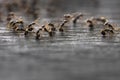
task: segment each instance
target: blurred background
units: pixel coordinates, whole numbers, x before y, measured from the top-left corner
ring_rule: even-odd
[[[120,7],[119,6],[120,1],[118,0],[111,1],[105,0],[72,0],[68,1],[64,0],[0,0],[0,15],[6,15],[10,12],[16,12],[24,16],[29,17],[35,19],[38,17],[42,16],[45,17],[55,17],[60,16],[65,13],[75,12],[80,11],[84,12],[85,11],[95,13],[93,12],[98,13],[105,11],[110,11],[112,9],[116,10],[116,7]]]

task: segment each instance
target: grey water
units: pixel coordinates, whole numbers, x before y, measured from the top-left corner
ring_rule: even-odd
[[[113,37],[104,38],[99,34],[99,30],[95,29],[94,31],[89,31],[87,27],[80,24],[77,24],[75,27],[71,25],[64,33],[65,34],[56,33],[55,37],[51,38],[46,36],[44,37],[40,40],[36,40],[33,38],[25,38],[22,34],[14,33],[6,29],[6,27],[5,23],[0,23],[0,76],[0,80],[120,80],[120,34],[117,34]],[[118,0],[83,0],[85,1],[77,0],[61,0],[61,3],[54,3],[58,11],[58,12],[54,13],[46,12],[41,15],[48,16],[52,16],[49,18],[56,16],[58,17],[63,15],[65,13],[79,11],[88,13],[88,18],[92,16],[104,16],[111,20],[109,22],[114,23],[120,25],[120,11],[119,9],[120,5],[120,1]],[[43,0],[42,2],[46,5],[48,5],[47,0]],[[57,5],[60,4],[62,5]]]

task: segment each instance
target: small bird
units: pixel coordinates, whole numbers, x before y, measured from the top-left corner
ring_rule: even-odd
[[[104,24],[104,28],[109,28],[107,29],[115,30],[115,27],[111,24],[107,22]]]
[[[29,24],[26,29],[24,33],[25,36],[29,35],[27,34],[29,33],[33,33],[34,27],[34,25],[37,23],[33,22]]]
[[[66,23],[68,23],[67,19],[66,21],[65,19],[64,22],[60,25],[59,30],[60,32],[64,32],[64,28]]]
[[[49,23],[47,24],[46,24],[43,26],[41,27],[45,30],[44,31],[48,33],[50,37],[53,37],[55,34],[56,29],[54,25],[55,24]]]
[[[73,15],[69,14],[64,14],[64,20],[70,21],[73,17]]]
[[[108,19],[104,17],[96,17],[98,18],[92,17],[91,20],[96,24],[104,24],[108,22]]]
[[[93,29],[94,28],[94,24],[93,24],[92,20],[87,20],[86,23],[87,23],[89,28]]]
[[[41,31],[43,31],[43,29],[41,27],[36,33],[36,40],[39,40],[41,36]]]
[[[76,24],[78,19],[80,19],[84,16],[83,15],[81,12],[80,14],[76,16],[73,20],[73,24]]]
[[[103,37],[108,36],[112,36],[115,32],[113,30],[109,29],[103,29],[101,32],[101,33]]]

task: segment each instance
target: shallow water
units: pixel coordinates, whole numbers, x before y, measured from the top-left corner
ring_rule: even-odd
[[[82,24],[77,24],[76,27],[70,26],[66,31],[64,34],[57,33],[55,37],[51,38],[47,37],[47,36],[43,38],[40,40],[36,40],[33,38],[26,38],[21,34],[19,34],[8,31],[3,23],[1,23],[0,32],[0,80],[120,80],[120,53],[119,55],[120,49],[120,34],[117,35],[113,37],[103,38],[99,35],[98,29],[95,29],[95,31],[88,31],[87,27],[80,25]],[[119,26],[120,18],[120,13],[119,9],[120,1],[118,0],[111,1],[107,0],[100,0],[99,2],[99,6],[95,9],[94,5],[90,5],[91,7],[82,6],[76,5],[66,7],[66,9],[79,9],[76,11],[84,11],[89,13],[88,17],[93,16],[107,16],[110,20],[110,22],[117,23]]]

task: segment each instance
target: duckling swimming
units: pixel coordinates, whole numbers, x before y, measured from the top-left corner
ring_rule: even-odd
[[[107,36],[111,36],[114,35],[114,31],[110,29],[103,29],[101,32],[101,33],[103,37]]]
[[[108,22],[108,21],[109,20],[104,17],[99,17],[95,18],[93,16],[91,20],[96,24],[104,24]]]
[[[12,29],[14,31],[25,31],[24,27],[24,23],[22,19],[13,19],[9,21],[7,25],[9,29]]]
[[[93,30],[94,28],[94,22],[93,24],[92,20],[87,20],[86,22],[90,30]]]
[[[73,15],[69,14],[65,14],[64,16],[64,20],[70,21],[73,17]]]
[[[64,28],[66,23],[68,23],[67,19],[66,21],[65,19],[64,22],[60,25],[59,30],[60,32],[64,32]]]
[[[43,31],[43,29],[41,27],[36,33],[36,38],[37,40],[40,39],[41,35],[41,31]]]
[[[27,33],[29,33],[33,32],[34,28],[34,25],[37,23],[34,22],[32,23],[30,23],[27,27],[24,34],[25,36],[29,34]]]
[[[20,22],[16,22],[15,25],[14,30],[17,31],[25,31],[24,24],[24,22],[22,21],[18,21]]]
[[[44,31],[48,33],[50,37],[54,36],[56,29],[54,25],[55,24],[49,23],[41,27],[45,30]]]
[[[83,15],[81,12],[80,14],[76,16],[73,20],[73,24],[76,24],[78,19],[80,19],[84,16]]]
[[[107,29],[115,30],[115,27],[111,24],[107,22],[104,24],[104,28],[109,28]]]

